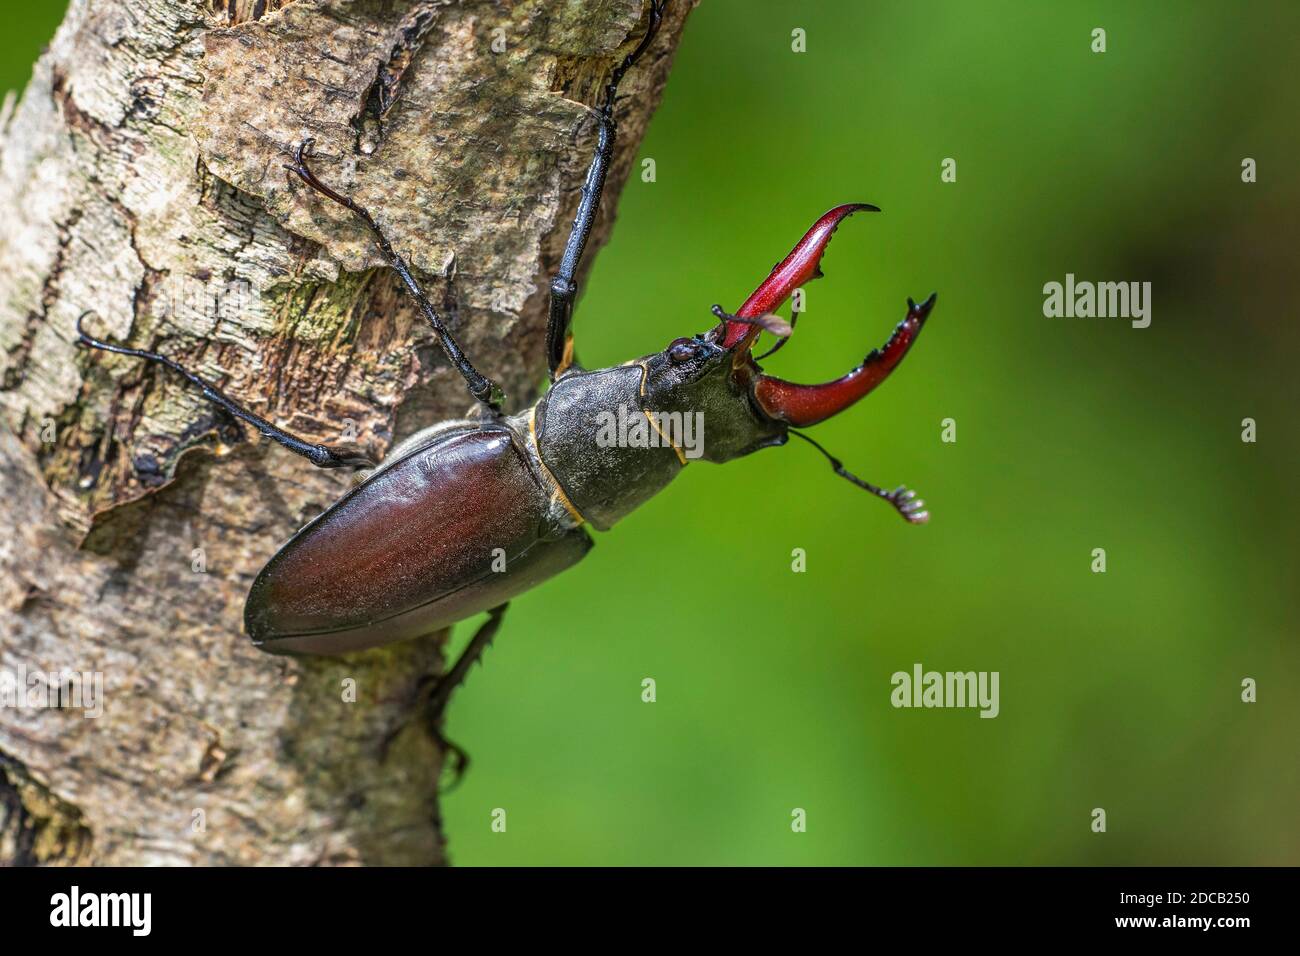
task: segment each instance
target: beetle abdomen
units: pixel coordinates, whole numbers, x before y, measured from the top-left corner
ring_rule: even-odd
[[[592,545],[583,529],[561,530],[548,523],[549,497],[510,429],[489,426],[445,434],[379,471],[295,535],[261,571],[251,589],[245,611],[245,627],[253,642],[272,652],[343,653],[427,633],[497,605],[576,563]]]

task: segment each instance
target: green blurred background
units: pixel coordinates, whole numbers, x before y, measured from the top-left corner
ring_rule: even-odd
[[[458,864],[1300,864],[1297,644],[1297,273],[1300,10],[1294,3],[893,3],[705,0],[691,17],[668,88],[641,152],[657,162],[657,182],[629,182],[613,240],[600,255],[575,321],[585,364],[614,364],[710,326],[709,304],[735,307],[821,212],[840,201],[872,201],[885,213],[851,218],[837,233],[794,340],[766,367],[780,376],[809,382],[842,375],[901,320],[906,296],[940,295],[930,326],[896,376],[857,408],[817,428],[814,435],[864,478],[919,488],[934,517],[919,529],[835,476],[809,446],[779,448],[721,467],[701,463],[608,535],[582,566],[515,602],[500,641],[452,707],[448,730],[475,758],[464,784],[444,800],[451,854]],[[890,675],[918,662],[930,669],[1000,671],[1001,715],[890,707]],[[1120,319],[1045,319],[1042,286],[1070,272],[1084,280],[1153,282],[1152,326],[1139,331]],[[61,16],[54,1],[8,11],[1,87],[18,89]],[[1258,703],[1240,702],[1242,678],[1258,681]],[[1258,161],[1258,183],[1241,182],[1242,158]],[[1242,418],[1258,421],[1258,443],[1241,442]],[[791,573],[791,549],[807,550],[807,573]],[[1107,833],[1090,831],[1092,808],[1107,810]],[[958,442],[940,442],[942,419],[956,419]],[[1107,53],[1090,51],[1094,27],[1107,30]],[[794,807],[808,811],[807,833],[791,832]],[[1089,570],[1096,547],[1107,549],[1107,573]],[[806,30],[807,53],[791,52],[792,29]],[[940,182],[945,157],[957,160],[957,182]],[[657,681],[657,703],[641,702],[644,677]],[[508,811],[507,833],[489,828],[496,807]]]

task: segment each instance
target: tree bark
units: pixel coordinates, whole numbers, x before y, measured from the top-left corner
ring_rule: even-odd
[[[75,0],[20,102],[7,99],[0,123],[0,470],[0,674],[24,681],[0,698],[0,862],[27,864],[432,864],[446,861],[436,792],[443,758],[421,715],[420,680],[441,672],[443,634],[337,660],[265,656],[242,636],[243,597],[258,569],[302,522],[340,496],[352,479],[314,467],[237,424],[160,366],[75,346],[74,320],[86,309],[91,333],[172,356],[266,417],[314,442],[359,444],[377,459],[396,441],[473,403],[359,222],[283,172],[293,144],[314,136],[317,174],[370,209],[415,268],[473,362],[506,389],[512,410],[532,401],[542,380],[547,280],[559,258],[595,138],[592,110],[612,67],[645,28],[644,0]],[[627,77],[619,98],[619,147],[591,248],[601,244],[648,118],[656,105],[690,4],[675,2],[649,54]],[[102,715],[89,695],[101,675]]]

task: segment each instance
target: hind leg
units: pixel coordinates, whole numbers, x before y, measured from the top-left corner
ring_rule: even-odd
[[[474,398],[485,405],[493,415],[499,415],[504,398],[502,391],[495,383],[481,374],[472,364],[434,309],[411,272],[407,263],[395,250],[371,214],[349,197],[337,192],[319,180],[307,164],[307,157],[314,140],[306,139],[297,147],[293,163],[285,166],[312,189],[350,210],[360,218],[371,231],[384,255],[398,275],[436,335],[445,355],[461,374]]]
[[[508,602],[491,609],[488,620],[478,628],[465,649],[450,669],[432,685],[425,707],[425,719],[431,735],[439,744],[444,753],[451,757],[453,777],[451,786],[455,786],[463,776],[469,764],[468,754],[459,746],[444,736],[442,728],[446,708],[452,693],[462,684],[473,665],[480,660],[483,653],[491,643],[498,631],[505,612],[509,606]]]

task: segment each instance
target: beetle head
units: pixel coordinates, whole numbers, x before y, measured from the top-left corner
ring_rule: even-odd
[[[883,348],[872,350],[858,366],[835,381],[812,385],[794,383],[765,374],[751,350],[763,329],[778,335],[783,346],[794,327],[772,314],[799,286],[821,276],[820,259],[838,223],[856,211],[879,211],[866,203],[837,206],[822,216],[733,316],[714,306],[721,323],[705,334],[674,340],[665,350],[640,361],[645,371],[643,393],[646,409],[680,413],[702,412],[705,429],[702,458],[719,463],[787,440],[788,428],[812,426],[849,408],[883,381],[909,350],[935,303],[934,295],[919,305],[909,299],[907,314]]]
[[[704,334],[676,339],[663,351],[640,361],[645,371],[643,383],[644,407],[654,413],[666,412],[702,416],[701,458],[720,463],[748,454],[761,448],[786,443],[787,425],[761,413],[753,401],[751,375],[747,367],[734,367],[735,350],[724,348]]]

